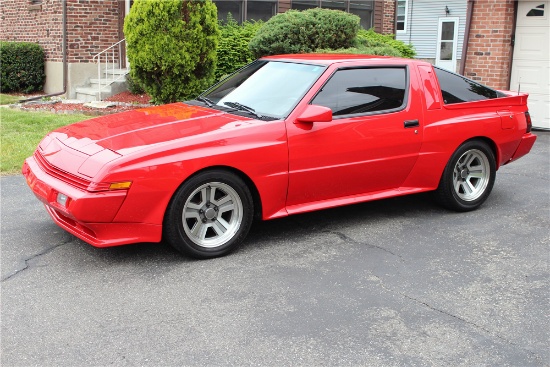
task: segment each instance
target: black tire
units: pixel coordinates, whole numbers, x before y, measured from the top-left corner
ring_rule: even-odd
[[[193,176],[183,183],[174,195],[167,209],[163,225],[163,232],[165,240],[177,250],[187,255],[201,259],[212,258],[226,255],[237,247],[244,239],[248,233],[253,220],[253,201],[249,188],[237,175],[225,170],[209,170]]]
[[[494,153],[487,143],[479,140],[473,140],[464,143],[454,152],[446,166],[435,194],[437,200],[444,206],[450,209],[461,212],[470,211],[476,209],[485,202],[492,190],[495,181],[496,171],[496,167]]]

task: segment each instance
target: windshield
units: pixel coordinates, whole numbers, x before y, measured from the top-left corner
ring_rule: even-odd
[[[284,118],[288,115],[325,69],[324,66],[277,61],[264,61],[260,60],[252,63],[216,85],[201,95],[217,106],[237,108],[241,110],[250,109],[257,115],[278,118]]]

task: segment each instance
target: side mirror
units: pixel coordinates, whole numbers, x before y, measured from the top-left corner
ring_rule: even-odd
[[[316,105],[308,105],[306,108],[298,118],[296,118],[296,123],[303,123],[324,122],[328,122],[332,121],[332,110],[327,107]]]

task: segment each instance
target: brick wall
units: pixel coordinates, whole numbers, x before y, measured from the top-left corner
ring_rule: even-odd
[[[31,42],[40,44],[44,49],[47,61],[62,61],[62,6],[60,0],[45,0],[40,4],[33,5],[30,1],[23,0],[2,0],[0,15],[0,39],[6,41],[10,41]]]
[[[119,40],[118,14],[119,8],[117,0],[67,0],[67,7],[68,19],[67,26],[68,40],[69,62],[91,62],[91,57],[107,48]]]
[[[44,48],[47,61],[62,61],[62,0],[44,0],[38,4],[33,4],[27,0],[2,0],[0,19],[2,24],[0,28],[0,39],[10,41],[21,41],[38,43]],[[119,40],[118,11],[119,7],[118,0],[67,0],[67,47],[69,63],[81,63],[92,62],[91,57]]]
[[[511,39],[514,25],[514,0],[479,0],[474,3],[468,49],[464,72],[465,76],[496,89],[508,89],[510,77],[510,62],[512,55]]]
[[[392,0],[384,0],[384,6],[382,24],[382,33],[387,34],[395,34],[395,21],[396,1]]]
[[[395,34],[395,14],[396,0],[374,0],[374,9],[373,24],[374,30],[378,33],[391,34]]]

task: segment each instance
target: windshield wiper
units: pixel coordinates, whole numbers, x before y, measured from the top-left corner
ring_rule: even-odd
[[[248,112],[254,115],[258,118],[263,118],[263,116],[255,111],[254,109],[245,105],[241,104],[237,102],[222,102],[226,105],[232,108],[234,108],[238,110]]]
[[[200,96],[195,99],[202,102],[204,102],[208,107],[212,107],[214,104],[214,102],[207,98],[202,96]]]

